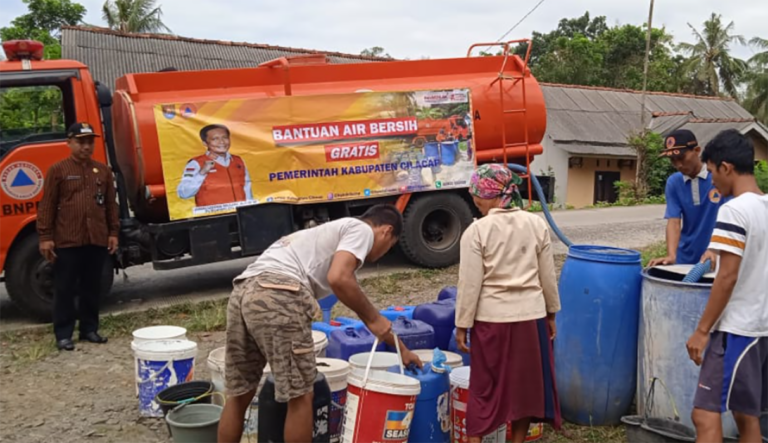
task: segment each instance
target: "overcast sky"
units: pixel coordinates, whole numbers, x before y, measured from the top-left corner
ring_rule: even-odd
[[[163,10],[165,22],[175,34],[187,37],[258,43],[352,53],[374,46],[381,46],[395,58],[428,56],[432,58],[462,56],[471,43],[495,41],[537,4],[539,0],[227,0],[158,0]],[[755,36],[768,37],[768,2],[761,0],[657,0],[655,6],[654,27],[664,26],[680,41],[692,41],[692,35],[687,22],[699,28],[712,12],[721,13],[725,21],[734,21],[737,33],[749,39]],[[530,37],[533,31],[549,32],[564,17],[578,17],[588,10],[593,16],[606,15],[609,24],[639,24],[647,20],[649,0],[545,0],[543,4],[509,35],[508,39]],[[25,13],[26,9],[21,0],[0,0],[0,26],[5,26],[16,16]],[[80,0],[87,9],[85,22],[103,27],[101,9],[104,0]],[[753,52],[749,47],[733,47],[734,56],[749,58]]]

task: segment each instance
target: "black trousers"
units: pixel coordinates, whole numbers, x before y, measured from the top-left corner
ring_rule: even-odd
[[[53,316],[56,341],[72,338],[76,322],[79,318],[79,330],[80,334],[98,331],[99,323],[99,304],[104,262],[109,258],[107,247],[89,245],[80,247],[62,248],[55,250],[57,257],[54,263],[54,309]],[[75,298],[79,298],[79,305],[76,311],[75,304]]]

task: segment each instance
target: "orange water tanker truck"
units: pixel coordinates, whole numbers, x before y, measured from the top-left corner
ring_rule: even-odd
[[[0,169],[0,267],[8,295],[22,310],[44,321],[52,318],[52,269],[39,253],[35,219],[46,173],[52,164],[69,156],[65,128],[77,121],[90,123],[97,135],[94,159],[109,164],[114,173],[121,221],[120,249],[104,267],[103,294],[108,294],[117,270],[151,262],[156,270],[170,270],[257,255],[281,236],[338,218],[359,215],[372,204],[392,203],[403,213],[405,225],[399,244],[407,259],[422,267],[443,267],[458,263],[460,235],[478,214],[466,190],[466,170],[453,187],[439,175],[428,177],[436,165],[419,160],[420,143],[415,141],[426,126],[402,137],[364,138],[365,149],[358,152],[377,154],[386,144],[402,146],[378,160],[413,157],[415,166],[385,174],[380,186],[396,186],[387,192],[329,195],[327,199],[253,198],[226,211],[178,216],[169,211],[180,190],[165,187],[171,182],[164,175],[164,155],[173,157],[172,140],[161,140],[166,116],[179,125],[195,105],[167,106],[180,103],[248,102],[272,119],[264,106],[280,106],[281,100],[296,99],[320,111],[329,97],[396,92],[409,94],[425,103],[465,99],[467,112],[446,118],[441,125],[471,146],[473,163],[506,162],[529,166],[534,157],[542,152],[541,141],[547,126],[543,92],[522,58],[509,53],[510,42],[503,45],[503,56],[404,61],[330,65],[322,54],[279,59],[252,68],[127,74],[117,80],[115,90],[94,81],[87,66],[73,60],[42,60],[42,44],[34,41],[11,41],[2,43],[8,60],[0,61]],[[302,143],[275,143],[262,149],[282,149],[279,163],[252,162],[247,164],[256,192],[260,181],[276,190],[273,195],[295,195],[294,189],[325,186],[341,189],[347,177],[311,178],[313,172],[283,173],[306,155]],[[360,145],[344,149],[334,140],[324,141],[329,171],[337,153],[357,153]],[[411,130],[417,125],[414,108],[398,116]],[[546,194],[551,196],[555,184],[548,177],[539,177]],[[24,103],[45,115],[22,116]],[[523,193],[530,193],[530,179],[524,181]],[[378,128],[397,127],[386,119]],[[233,125],[233,139],[244,126]],[[357,172],[372,170],[350,165]],[[413,177],[421,186],[407,185]],[[287,179],[268,182],[267,176]],[[467,124],[457,125],[457,117]],[[385,182],[402,178],[405,182]]]

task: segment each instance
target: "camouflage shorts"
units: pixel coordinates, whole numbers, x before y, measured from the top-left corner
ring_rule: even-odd
[[[293,279],[273,273],[264,273],[257,276],[237,281],[229,300],[227,315],[225,375],[227,394],[233,396],[242,395],[257,388],[267,362],[275,381],[276,401],[284,403],[312,391],[315,378],[317,374],[311,323],[320,307],[310,292]]]

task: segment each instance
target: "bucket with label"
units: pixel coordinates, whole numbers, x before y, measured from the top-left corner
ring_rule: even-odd
[[[137,344],[151,341],[172,340],[187,340],[186,334],[187,330],[183,327],[167,325],[160,325],[141,328],[132,332],[133,340],[131,344],[132,351],[135,352]],[[134,372],[135,379],[138,375],[138,360],[134,358],[135,367]],[[136,396],[138,396],[139,390],[137,381],[135,384]]]
[[[313,330],[312,333],[314,344],[315,357],[321,357],[321,358],[326,356],[326,349],[328,346],[328,338],[324,332],[320,331]]]
[[[350,364],[344,360],[317,358],[317,370],[324,375],[329,385],[331,393],[331,405],[329,417],[329,421],[330,443],[336,443],[340,442],[341,436],[341,429],[344,411],[347,399],[347,379],[351,369]]]
[[[139,410],[141,415],[147,417],[163,417],[163,412],[155,399],[158,393],[171,386],[193,380],[195,359],[197,352],[197,343],[187,340],[166,340],[137,343],[134,354],[138,362],[137,381],[139,388]]]
[[[342,443],[359,443],[381,441],[392,443],[407,443],[415,408],[416,398],[421,392],[420,381],[406,375],[400,362],[400,374],[370,370],[376,353],[377,339],[364,369],[353,369],[348,379],[347,405],[345,411],[342,438]],[[399,345],[397,346],[398,356],[401,362]]]
[[[465,366],[452,370],[450,375],[451,389],[451,414],[453,427],[451,438],[451,443],[467,443],[470,437],[467,435],[466,422],[467,406],[469,398],[470,372],[470,367]],[[507,425],[505,424],[494,432],[481,438],[483,443],[503,443],[506,441]]]
[[[219,347],[210,352],[207,360],[207,364],[211,377],[211,381],[213,384],[215,392],[225,393],[224,371],[225,369],[225,347]],[[214,396],[213,403],[218,405],[223,406],[224,402],[222,396]]]
[[[274,375],[270,374],[259,394],[258,427],[258,434],[257,441],[265,443],[276,443],[285,441],[284,434],[288,408],[288,403],[279,403],[276,399],[276,389]],[[329,385],[323,373],[317,372],[313,385],[312,412],[313,429],[311,443],[330,443],[330,435],[329,416],[331,404],[331,393]]]
[[[529,427],[528,433],[525,439],[525,442],[530,442],[537,441],[541,439],[543,435],[543,423],[532,423]],[[506,440],[507,443],[512,443],[512,428],[511,423],[507,423]]]

